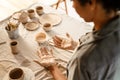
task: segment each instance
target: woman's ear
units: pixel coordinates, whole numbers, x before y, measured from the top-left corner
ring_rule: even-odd
[[[90,0],[89,3],[91,7],[91,10],[94,10],[96,6],[96,0]]]

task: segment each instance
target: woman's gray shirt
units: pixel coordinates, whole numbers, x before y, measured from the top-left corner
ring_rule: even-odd
[[[68,71],[67,69],[68,76],[68,80],[120,80],[120,16],[117,16],[106,24],[106,25],[102,27],[102,29],[98,31],[94,31],[90,33],[88,33],[83,37],[80,40],[80,45],[77,50],[75,54],[73,56],[68,65]]]

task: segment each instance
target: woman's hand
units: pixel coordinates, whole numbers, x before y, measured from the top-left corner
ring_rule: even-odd
[[[34,61],[44,67],[50,71],[53,76],[54,80],[67,80],[67,79],[62,73],[59,69],[57,65],[56,66],[56,62],[55,57],[51,54],[53,53],[52,50],[47,50],[47,48],[43,47],[45,48],[41,48],[38,52],[39,58],[40,56],[40,61],[34,60]]]
[[[66,37],[65,38],[57,36],[54,36],[53,39],[54,45],[59,48],[70,50],[74,50],[76,47],[78,43],[72,39],[70,35],[67,33],[66,32]]]
[[[55,57],[51,54],[53,54],[52,50],[48,50],[47,48],[43,47],[42,49],[41,47],[39,51],[38,49],[38,56],[40,57],[40,61],[34,60],[34,61],[42,66],[47,68],[48,67],[52,66],[56,64]]]

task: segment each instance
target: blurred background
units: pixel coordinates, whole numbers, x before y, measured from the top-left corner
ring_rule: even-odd
[[[39,2],[45,5],[50,6],[56,3],[57,3],[58,0],[0,0],[0,21],[1,21],[13,14],[13,13],[22,9],[24,9],[35,3]],[[84,22],[84,20],[77,15],[79,14],[77,14],[72,6],[72,1],[70,0],[66,0],[67,3],[68,15],[69,16],[73,17],[77,19],[81,22]],[[56,10],[58,10],[62,13],[60,14],[66,14],[64,2],[61,2],[59,5],[58,9]],[[92,23],[88,23],[91,25],[92,25]]]

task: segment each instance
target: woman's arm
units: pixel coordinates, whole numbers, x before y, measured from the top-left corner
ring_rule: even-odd
[[[57,80],[68,80],[66,78],[59,69],[57,65],[57,63],[54,56],[51,54],[53,54],[52,50],[48,50],[47,48],[43,47],[39,49],[41,50],[38,51],[38,56],[40,57],[40,61],[35,60],[33,61],[39,64],[49,70],[53,76],[54,79]]]
[[[53,65],[48,68],[51,73],[52,74],[54,79],[57,80],[67,80],[67,77],[66,79],[65,74],[64,76],[60,70],[57,65]]]

